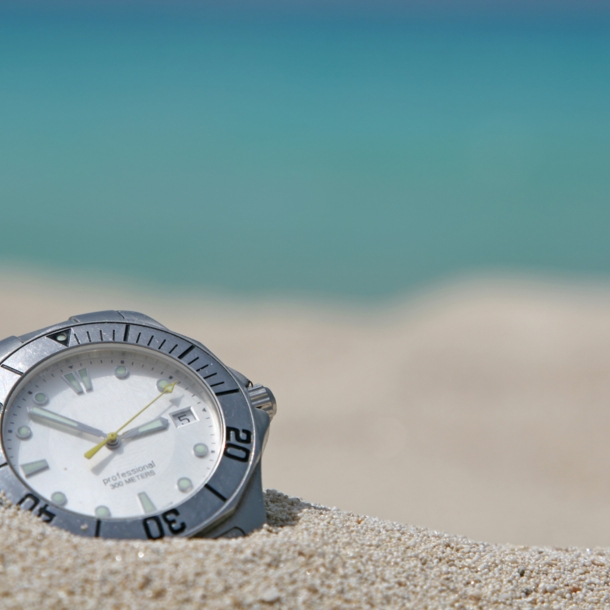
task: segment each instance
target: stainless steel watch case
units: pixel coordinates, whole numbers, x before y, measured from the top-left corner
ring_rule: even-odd
[[[3,430],[4,408],[23,375],[52,355],[82,345],[108,343],[136,345],[162,352],[195,372],[217,397],[226,432],[221,460],[209,481],[194,495],[173,509],[137,518],[123,519],[99,519],[78,514],[52,504],[41,498],[18,477],[5,457],[3,445],[0,449],[0,488],[11,502],[33,512],[44,520],[78,535],[122,539],[156,539],[175,536],[231,537],[244,535],[264,525],[265,519],[261,479],[260,460],[268,432],[270,421],[275,412],[275,401],[271,392],[262,386],[253,384],[243,375],[226,366],[199,342],[173,332],[144,314],[127,311],[104,311],[75,316],[66,321],[20,337],[10,337],[0,342],[0,424]]]

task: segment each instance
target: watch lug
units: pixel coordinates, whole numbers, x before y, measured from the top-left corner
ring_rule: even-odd
[[[125,321],[123,316],[117,311],[108,310],[104,311],[94,312],[71,316],[68,322],[75,323],[91,323],[107,321],[108,322],[121,322]]]
[[[167,329],[167,327],[158,322],[149,316],[138,312],[123,310],[117,312],[123,317],[124,321],[131,323],[139,323],[157,327],[163,329]]]
[[[261,454],[264,450],[267,442],[271,419],[267,413],[256,408],[252,410],[254,421],[256,427],[256,431],[258,438],[262,439],[261,446]]]
[[[12,336],[0,341],[0,361],[6,357],[13,351],[22,345],[22,341],[18,337]]]
[[[45,335],[49,333],[54,330],[60,330],[67,327],[71,325],[70,321],[67,321],[56,324],[22,335],[18,337],[19,341],[24,344],[33,339],[37,337]]]
[[[238,382],[244,389],[249,387],[253,384],[252,383],[246,376],[232,368],[227,366],[227,367],[234,376]]]
[[[266,515],[263,496],[261,472],[261,465],[259,461],[239,504],[231,516],[215,527],[196,536],[204,536],[208,538],[231,537],[241,537],[263,526],[266,521]]]
[[[161,328],[166,328],[154,319],[138,312],[123,310],[107,310],[102,311],[76,315],[70,317],[70,322],[85,323],[110,322],[117,322],[138,323]]]

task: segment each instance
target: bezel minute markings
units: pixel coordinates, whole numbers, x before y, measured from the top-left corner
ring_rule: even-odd
[[[248,399],[227,367],[201,346],[180,335],[156,326],[130,322],[111,321],[94,322],[90,316],[86,321],[53,329],[30,340],[10,354],[11,360],[27,363],[20,377],[16,375],[0,400],[5,405],[2,415],[2,444],[9,466],[0,469],[0,487],[12,502],[56,525],[79,535],[134,539],[152,539],[205,533],[233,514],[257,464],[261,448]],[[158,365],[149,395],[137,399],[142,407],[167,385],[176,382],[174,370],[184,371],[178,385],[182,402],[171,403],[172,394],[158,401],[159,409],[151,408],[120,431],[115,446],[104,447],[89,461],[81,455],[99,442],[88,430],[101,429],[106,436],[139,410],[126,404],[121,420],[107,426],[88,411],[102,393],[107,377],[100,376],[96,363],[90,364],[87,350],[108,349],[117,354],[109,368],[109,378],[121,392],[128,390],[140,373],[129,357],[131,348],[169,359],[173,366]],[[86,513],[79,512],[77,493],[71,486],[70,477],[76,468],[100,468],[99,489],[92,489],[92,508]],[[184,380],[191,374],[208,390],[218,420],[219,435],[216,441],[191,433],[208,422],[212,411],[192,397]],[[79,447],[80,462],[76,459],[65,468],[59,468],[56,455],[37,449],[50,435]],[[184,462],[174,466],[160,463],[157,453],[138,457],[138,452],[149,443],[161,447],[174,438],[182,448]],[[158,481],[167,467],[173,492],[182,498],[168,505],[161,489],[146,486],[152,481]],[[123,491],[129,495],[134,516],[124,517],[113,509],[113,499]],[[48,362],[61,361],[63,370],[37,377]],[[133,455],[133,464],[117,469],[111,465],[123,454]],[[77,432],[69,433],[70,422],[51,422],[54,413],[78,424]],[[8,415],[14,411],[24,415],[28,423],[10,424]],[[29,418],[28,407],[49,411],[49,416]],[[200,472],[209,467],[209,472],[201,481],[191,474],[194,467]],[[63,396],[74,402],[74,410],[63,410]],[[33,391],[21,402],[21,391],[29,384]],[[44,494],[36,490],[47,478],[49,491]],[[46,344],[50,338],[58,351],[51,351]],[[62,395],[52,388],[64,387]]]

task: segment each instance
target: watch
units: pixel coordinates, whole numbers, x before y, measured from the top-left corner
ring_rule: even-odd
[[[83,536],[128,539],[156,539],[175,536],[231,537],[244,535],[262,526],[265,521],[261,475],[261,457],[276,406],[272,392],[222,363],[202,344],[170,330],[144,314],[128,311],[105,311],[75,316],[66,321],[25,335],[0,340],[0,489],[9,500],[53,525]]]

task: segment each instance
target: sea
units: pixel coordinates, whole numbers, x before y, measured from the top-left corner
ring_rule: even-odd
[[[430,283],[469,273],[528,272],[609,278],[610,270],[610,21],[601,19],[501,19],[256,17],[150,13],[54,13],[36,9],[0,12],[0,265],[23,265],[52,271],[67,279],[115,277],[130,283],[244,296],[298,296],[363,300],[393,298]]]

